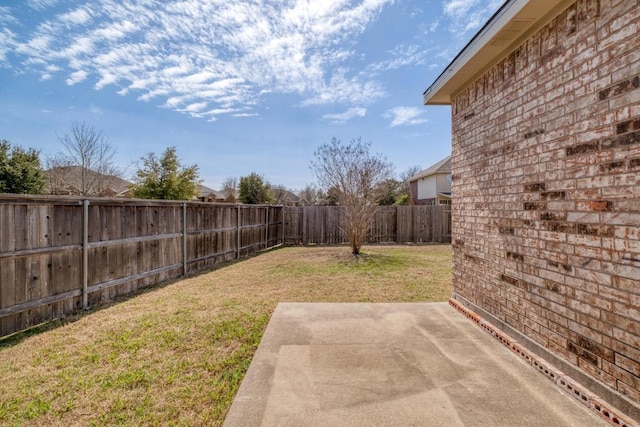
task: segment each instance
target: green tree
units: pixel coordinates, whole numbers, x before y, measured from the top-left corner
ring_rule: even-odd
[[[380,193],[377,203],[380,205],[391,205],[395,204],[397,199],[402,195],[403,183],[393,178],[391,178],[382,182],[378,190]]]
[[[239,199],[242,203],[249,204],[258,204],[269,203],[273,201],[273,197],[270,184],[260,175],[254,172],[249,175],[240,178],[239,189]]]
[[[42,169],[38,151],[32,148],[25,150],[18,146],[12,148],[10,143],[5,140],[0,140],[0,193],[33,194],[42,194],[46,180]]]
[[[408,194],[402,194],[397,198],[395,203],[393,204],[396,205],[409,205],[410,199],[409,201],[410,198]]]
[[[150,153],[141,158],[143,164],[136,173],[135,182],[133,188],[133,196],[137,198],[152,199],[177,200],[190,200],[196,196],[199,182],[198,171],[198,166],[194,165],[187,167],[183,167],[177,156],[175,147],[168,147],[159,159],[154,153]]]
[[[359,255],[361,247],[373,220],[373,216],[381,196],[382,185],[393,176],[393,166],[382,154],[371,154],[369,150],[372,143],[363,143],[361,139],[353,140],[348,144],[342,144],[335,136],[329,144],[321,145],[315,153],[315,161],[311,161],[311,167],[315,174],[319,184],[327,193],[334,191],[339,205],[344,206],[344,215],[342,216],[341,229],[348,235],[353,255]]]

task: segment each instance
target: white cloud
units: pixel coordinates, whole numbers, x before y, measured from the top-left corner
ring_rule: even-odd
[[[29,7],[33,9],[40,10],[46,9],[46,8],[54,6],[60,1],[58,0],[27,0],[26,2]]]
[[[181,111],[185,111],[184,112],[196,113],[203,109],[207,107],[207,102],[197,102],[199,103],[194,103],[187,106]]]
[[[6,54],[13,50],[15,42],[14,39],[15,35],[9,30],[0,28],[0,65],[6,62]]]
[[[469,11],[473,7],[478,4],[478,0],[451,0],[444,3],[443,7],[445,14],[452,17],[459,18],[465,16]]]
[[[232,114],[232,117],[240,118],[245,117],[255,117],[259,115],[256,113],[239,113],[237,114]]]
[[[362,104],[383,96],[385,90],[371,75],[354,72],[348,65],[354,54],[351,41],[364,32],[392,0],[340,0],[332,1],[284,0],[275,4],[268,0],[245,2],[186,0],[169,2],[98,0],[89,7],[76,7],[40,23],[31,33],[19,35],[12,50],[21,58],[23,68],[37,72],[54,63],[69,74],[68,85],[95,76],[97,91],[117,82],[117,94],[137,93],[138,99],[147,101],[158,98],[166,108],[200,114],[194,107],[203,104],[219,110],[250,108],[260,102],[260,97],[267,93],[297,94],[303,98],[302,105],[337,103]],[[43,9],[55,5],[57,0],[29,0],[29,7]],[[419,61],[419,54],[408,47],[404,61]],[[384,65],[389,69],[402,65],[398,62]],[[0,40],[0,62],[3,47]]]
[[[66,81],[67,85],[74,85],[85,80],[87,78],[88,74],[87,72],[83,70],[79,70],[70,74],[69,78]]]
[[[401,45],[396,47],[393,51],[389,52],[391,59],[373,64],[369,68],[373,71],[384,71],[400,69],[400,68],[408,66],[421,66],[427,64],[427,60],[432,49],[425,49],[424,46],[416,45],[407,46]]]
[[[135,25],[131,22],[126,20],[122,22],[115,22],[111,27],[100,28],[95,31],[94,36],[97,38],[102,38],[107,39],[111,41],[116,41],[135,31]]]
[[[241,110],[230,108],[220,108],[216,109],[210,110],[201,114],[205,115],[209,115],[213,116],[233,113],[239,111]]]
[[[70,24],[80,25],[85,24],[90,21],[91,17],[90,9],[86,8],[79,8],[69,12],[61,15],[59,19],[63,22]]]
[[[391,120],[391,127],[406,125],[415,125],[424,123],[428,121],[427,119],[421,117],[425,112],[425,110],[417,107],[412,107],[401,106],[390,109],[382,116]]]
[[[443,5],[444,15],[451,19],[451,23],[449,30],[461,37],[465,37],[469,31],[474,31],[479,29],[504,2],[503,0],[490,0],[489,2],[477,0],[448,0]]]
[[[0,24],[14,24],[18,22],[16,18],[12,15],[11,8],[9,7],[4,6],[0,6]]]
[[[95,39],[91,37],[80,37],[75,39],[71,45],[60,54],[62,56],[74,58],[79,58],[85,55],[92,53],[94,46]]]
[[[332,114],[327,114],[322,117],[336,123],[344,123],[349,120],[355,118],[360,117],[364,117],[366,114],[366,109],[361,107],[357,107],[355,108],[351,108],[346,111],[342,113]]]
[[[29,40],[27,43],[17,43],[15,48],[16,52],[27,56],[29,61],[38,60],[44,64],[48,64],[48,61],[44,58],[51,53],[50,44],[53,39],[51,35],[45,34],[41,34]]]
[[[440,20],[438,19],[436,20],[430,24],[428,28],[429,32],[433,33],[437,31],[439,27],[440,23]]]
[[[103,72],[99,81],[94,86],[96,90],[99,90],[106,86],[114,83],[117,82],[118,78],[116,75],[112,74],[109,72]]]
[[[328,84],[322,87],[317,89],[315,95],[303,101],[303,105],[318,105],[335,103],[364,104],[381,97],[385,94],[384,90],[377,82],[370,80],[361,80],[356,77],[349,79],[346,75],[346,69],[338,68],[333,74]]]

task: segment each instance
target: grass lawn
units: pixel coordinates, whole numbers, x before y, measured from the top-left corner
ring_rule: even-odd
[[[135,296],[33,332],[20,334],[0,342],[0,425],[221,425],[276,305],[279,301],[314,302],[399,302],[446,301],[451,292],[451,247],[447,245],[423,246],[364,246],[362,258],[351,257],[349,247],[285,247],[196,276],[150,289]]]

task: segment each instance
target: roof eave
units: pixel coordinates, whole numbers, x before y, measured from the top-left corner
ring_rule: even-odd
[[[458,54],[423,94],[423,105],[450,105],[455,94],[479,77],[482,73],[502,59],[524,39],[545,24],[558,13],[558,8],[568,7],[573,0],[508,0],[502,6]]]

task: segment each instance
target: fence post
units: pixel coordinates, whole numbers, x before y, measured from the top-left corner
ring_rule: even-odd
[[[266,223],[265,226],[266,230],[265,231],[265,249],[268,249],[269,235],[269,208],[268,206],[264,209],[266,209],[265,222]]]
[[[83,253],[83,258],[82,293],[82,305],[84,310],[88,309],[88,269],[89,265],[88,258],[88,253],[89,249],[88,247],[89,241],[88,237],[89,225],[89,200],[85,199],[83,202],[83,243],[82,247]]]
[[[389,240],[394,243],[398,243],[398,226],[397,228],[398,220],[398,206],[393,205],[393,209],[392,214],[394,219],[392,223],[391,222],[392,231],[391,229],[392,236],[393,237]]]
[[[305,245],[307,244],[306,233],[306,212],[307,208],[308,207],[304,206],[302,208],[302,244]]]
[[[236,250],[237,254],[236,255],[236,259],[240,259],[240,253],[241,235],[241,231],[240,222],[241,218],[240,209],[240,205],[237,205],[237,235]]]
[[[183,234],[183,276],[187,276],[187,208],[186,210],[187,205],[185,201],[182,205]]]

